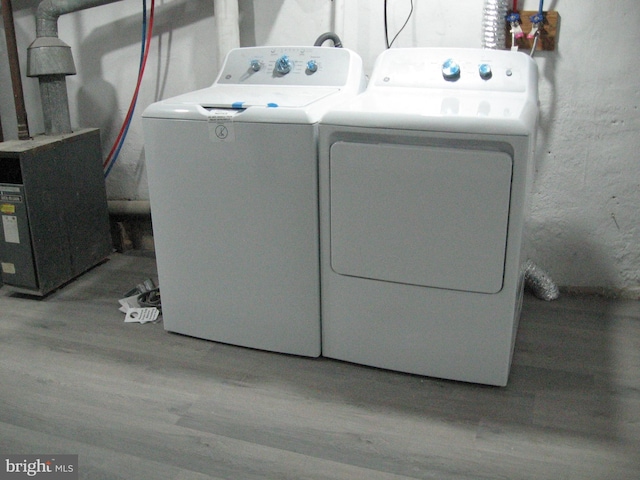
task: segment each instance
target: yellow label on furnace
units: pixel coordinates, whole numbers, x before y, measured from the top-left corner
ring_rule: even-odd
[[[14,214],[15,212],[15,205],[11,204],[0,204],[0,213],[5,214]]]

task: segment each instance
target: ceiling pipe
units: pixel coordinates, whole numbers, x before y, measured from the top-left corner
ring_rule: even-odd
[[[238,0],[214,0],[214,13],[217,35],[217,51],[218,71],[222,68],[223,63],[227,53],[232,49],[240,47],[239,20],[239,11]]]
[[[62,15],[122,0],[44,0],[39,4],[36,14],[36,39],[27,49],[27,76],[38,78],[39,82],[45,129],[45,135],[52,135],[72,133],[66,84],[66,76],[75,75],[76,71],[70,47],[58,38],[58,18]]]
[[[16,113],[18,132],[18,139],[25,140],[30,138],[27,115],[24,98],[17,46],[14,21],[11,0],[2,0],[1,2],[8,56],[13,92]],[[0,124],[0,141],[3,141],[2,128]]]

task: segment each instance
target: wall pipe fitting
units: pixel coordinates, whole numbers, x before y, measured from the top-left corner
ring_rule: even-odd
[[[76,71],[70,47],[58,38],[58,18],[62,15],[122,0],[44,0],[39,4],[36,14],[36,39],[27,49],[27,76],[39,78],[41,98],[44,112],[45,135],[53,135],[71,133],[71,125],[66,85],[66,75],[75,75]]]
[[[18,137],[22,141],[30,138],[27,115],[24,98],[17,45],[14,20],[11,0],[2,0],[1,2],[8,56],[17,121]],[[0,124],[0,141],[3,141],[3,136]]]

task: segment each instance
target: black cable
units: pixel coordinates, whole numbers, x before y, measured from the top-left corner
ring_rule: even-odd
[[[160,291],[158,287],[143,293],[138,296],[138,304],[142,307],[156,307],[161,313],[161,302]]]
[[[410,7],[411,5],[410,11],[403,25],[402,26],[390,42],[389,43],[388,28],[388,22],[387,5],[388,1],[384,0],[384,21],[385,37],[385,41],[387,49],[391,48],[391,47],[400,34],[404,29],[408,23],[414,11],[414,1],[410,0]]]
[[[387,0],[384,0],[384,26],[385,40],[386,48],[388,49],[390,48],[388,36],[388,25],[387,4]]]

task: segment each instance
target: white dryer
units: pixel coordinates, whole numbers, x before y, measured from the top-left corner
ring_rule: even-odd
[[[364,87],[361,58],[345,48],[299,47],[254,47],[231,50],[213,86],[153,104],[143,113],[143,122],[154,235],[165,330],[241,346],[307,356],[320,355],[319,239],[318,226],[317,130],[320,117],[330,107],[361,92]]]
[[[537,65],[523,53],[491,50],[418,48],[386,50],[377,60],[366,92],[327,113],[320,125],[321,276],[324,356],[398,371],[483,384],[507,385],[522,298],[524,251],[522,246],[527,194],[531,178],[532,156],[538,115]]]

